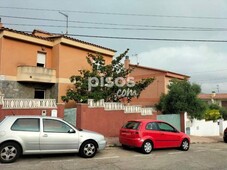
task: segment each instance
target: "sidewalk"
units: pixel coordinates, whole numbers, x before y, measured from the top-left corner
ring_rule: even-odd
[[[203,143],[214,143],[223,142],[223,136],[190,136],[191,142],[192,144]]]
[[[191,142],[191,144],[195,144],[208,143],[214,143],[223,142],[223,137],[221,136],[190,136]],[[108,137],[106,138],[107,142],[107,146],[112,147],[122,146],[121,145],[119,142],[119,141],[118,137]]]

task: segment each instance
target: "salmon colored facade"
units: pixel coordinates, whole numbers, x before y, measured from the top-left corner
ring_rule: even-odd
[[[199,94],[198,97],[199,98],[204,101],[208,103],[209,104],[216,104],[220,106],[220,107],[224,107],[227,108],[227,93],[216,93],[214,92],[210,94]]]
[[[6,28],[0,26],[0,94],[4,94],[6,98],[32,99],[37,98],[56,99],[57,103],[61,103],[61,96],[65,95],[67,89],[73,87],[69,80],[70,76],[79,74],[79,70],[84,69],[89,69],[90,67],[87,62],[86,57],[89,53],[97,53],[102,54],[107,64],[111,62],[116,51],[100,46],[62,35],[55,35],[45,32],[37,30],[34,30],[32,34],[27,33]],[[154,106],[159,100],[162,93],[166,94],[168,91],[167,86],[170,80],[176,78],[181,80],[190,78],[188,76],[172,72],[130,64],[129,58],[126,58],[125,63],[125,68],[133,67],[136,69],[129,75],[135,78],[135,80],[141,80],[142,78],[153,77],[155,78],[154,82],[141,93],[140,98],[132,100],[131,105]],[[75,102],[69,102],[65,107],[75,107]]]
[[[185,79],[189,79],[189,76],[181,74],[163,70],[136,65],[130,64],[130,60],[126,58],[125,62],[125,66],[126,68],[130,67],[135,69],[130,73],[130,77],[133,77],[135,81],[138,81],[144,78],[148,78],[151,77],[156,79],[143,91],[138,99],[133,99],[131,103],[129,104],[134,105],[141,105],[145,107],[152,107],[157,103],[158,103],[162,94],[166,94],[168,93],[168,89],[167,87],[172,79],[177,79],[181,80]]]
[[[51,98],[56,99],[58,103],[62,102],[60,97],[65,94],[67,89],[71,87],[72,85],[69,80],[70,76],[79,74],[78,70],[90,68],[85,57],[90,53],[97,53],[102,54],[107,64],[110,63],[115,53],[114,50],[93,44],[62,35],[54,35],[41,31],[36,30],[31,34],[2,27],[0,29],[0,93],[4,94],[6,98],[32,98],[30,99],[39,98]]]
[[[77,112],[76,125],[78,128],[87,129],[98,132],[102,134],[107,137],[118,137],[119,135],[119,130],[122,126],[124,124],[128,121],[130,120],[141,119],[152,119],[157,120],[157,115],[155,111],[152,115],[141,115],[141,113],[126,113],[125,114],[123,110],[105,110],[103,107],[91,108],[86,104],[77,104]]]

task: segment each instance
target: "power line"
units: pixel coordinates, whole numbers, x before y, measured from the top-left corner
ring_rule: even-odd
[[[209,80],[211,79],[207,80],[209,79],[205,80],[206,79],[202,80],[193,80],[193,79],[189,81],[191,81],[203,83],[227,83],[227,78],[223,78],[225,79],[217,79]]]
[[[227,40],[214,40],[198,39],[178,39],[172,38],[174,39],[170,38],[149,38],[133,37],[123,37],[109,36],[105,36],[89,35],[72,34],[67,34],[70,36],[87,37],[93,38],[97,38],[114,39],[128,40],[132,40],[149,41],[165,41],[178,42],[176,41],[181,42],[201,42],[218,43],[226,43],[227,41]]]
[[[4,15],[0,15],[0,17],[11,18],[21,19],[36,20],[50,21],[54,21],[65,22],[65,20],[53,19],[40,18],[30,17],[26,17],[12,16]]]
[[[211,70],[207,71],[193,72],[189,74],[202,74],[200,73],[204,74],[203,73],[213,72],[217,72],[226,71],[227,69],[222,69],[218,70]]]
[[[185,39],[169,38],[152,38],[136,37],[127,37],[111,36],[94,35],[77,34],[67,34],[67,36],[78,37],[86,37],[93,38],[110,39],[127,40],[131,40],[148,41],[162,41],[179,42],[199,42],[216,43],[227,43],[227,40],[215,40],[209,39],[211,40],[201,39]],[[18,31],[20,32],[33,33],[30,31],[26,31],[22,30],[24,31]],[[63,35],[60,33],[56,33],[52,32],[52,34],[59,35]]]
[[[226,20],[227,18],[225,17],[221,17],[199,16],[191,16],[173,15],[166,15],[152,14],[148,14],[124,13],[118,13],[106,12],[88,11],[69,10],[57,9],[49,9],[31,8],[17,7],[13,7],[1,6],[0,8],[5,9],[9,9],[24,10],[41,11],[52,11],[56,12],[60,11],[67,12],[78,13],[91,14],[108,15],[128,16],[146,17],[154,17],[171,18],[177,18],[194,19],[204,19],[215,20],[219,19],[222,20]]]
[[[152,38],[136,37],[130,37],[114,36],[109,36],[97,35],[93,35],[77,34],[66,34],[69,36],[85,37],[94,38],[111,39],[129,40],[133,40],[148,41],[162,41],[179,42],[199,42],[216,43],[226,43],[227,41],[227,40],[222,40],[206,39],[185,39],[169,38]],[[24,31],[24,30],[20,32],[32,33],[30,32],[32,31]],[[52,33],[55,34],[60,34],[61,36],[61,33]]]
[[[208,29],[197,29],[199,30],[193,29],[180,29],[174,28],[176,29],[171,28],[165,29],[167,28],[133,28],[127,27],[123,28],[111,27],[96,27],[80,26],[66,26],[69,28],[75,28],[92,29],[96,29],[113,30],[138,30],[147,31],[151,30],[156,31],[154,30],[161,31],[227,31],[227,28],[222,30]],[[61,25],[54,25],[38,24],[22,24],[8,23],[4,23],[4,25],[13,25],[20,26],[37,27],[37,26],[44,27],[64,27]]]
[[[106,23],[95,22],[77,21],[69,21],[67,22],[74,23],[80,23],[102,25],[122,26],[130,26],[135,27],[133,26],[142,27],[146,27],[144,28],[137,28],[137,30],[146,30],[145,28],[149,27],[154,28],[160,28],[157,30],[163,30],[167,29],[171,30],[171,29],[179,31],[183,30],[190,31],[226,31],[227,29],[227,28],[221,28],[203,27],[191,27],[177,26],[155,25],[147,25],[129,24],[124,24]],[[42,18],[26,17],[12,16],[4,15],[0,15],[0,17],[11,18],[21,19],[32,20],[52,21],[59,22],[65,22],[65,20],[53,19]],[[40,25],[40,26],[44,26],[48,26],[53,27],[52,25]],[[26,24],[21,24],[24,26],[31,26],[29,24],[25,25]],[[8,23],[8,25],[13,25],[13,24]],[[117,29],[123,29],[121,28],[114,28]],[[15,25],[19,25],[20,24],[15,24]],[[37,25],[34,26],[39,26]],[[129,28],[124,28],[127,29]],[[93,28],[95,28],[94,26]],[[99,29],[98,27],[97,29]],[[107,27],[106,29],[108,29]],[[148,28],[147,30],[149,30]]]
[[[216,43],[227,43],[227,40],[215,40],[209,39],[211,40],[201,39],[185,39],[169,38],[152,38],[136,37],[127,37],[111,36],[94,35],[77,34],[67,34],[67,36],[76,37],[86,37],[93,38],[110,39],[127,40],[131,40],[148,41],[162,41],[179,42],[199,42]],[[24,31],[26,30],[20,31],[18,30],[19,32],[32,33],[31,31]],[[57,33],[51,32],[51,34],[58,35],[62,35],[62,33]]]

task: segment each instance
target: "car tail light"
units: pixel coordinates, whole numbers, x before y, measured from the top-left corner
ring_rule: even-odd
[[[122,135],[126,135],[126,136],[134,138],[138,138],[140,136],[139,131],[131,130],[120,130],[120,134]]]
[[[134,137],[139,137],[139,131],[135,131],[131,133],[133,134],[132,135],[136,136]]]

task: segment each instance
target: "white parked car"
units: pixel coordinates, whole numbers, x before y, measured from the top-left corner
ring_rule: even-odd
[[[89,158],[95,156],[96,152],[105,148],[106,144],[106,141],[103,135],[95,132],[79,129],[75,128],[74,126],[67,122],[59,118],[42,116],[7,116],[0,124],[0,162],[5,163],[9,163],[14,162],[22,153],[23,155],[30,154],[42,154],[65,153],[79,153],[82,157]]]

